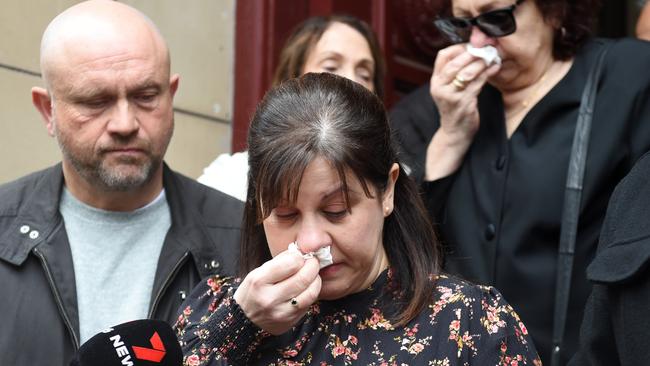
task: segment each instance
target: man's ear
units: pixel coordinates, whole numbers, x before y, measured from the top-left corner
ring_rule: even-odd
[[[174,97],[179,85],[179,80],[180,78],[178,74],[173,74],[170,78],[170,91],[172,99]]]
[[[54,137],[53,113],[52,100],[48,92],[45,88],[39,87],[33,87],[31,90],[32,97],[32,101],[34,105],[43,118],[49,135]]]

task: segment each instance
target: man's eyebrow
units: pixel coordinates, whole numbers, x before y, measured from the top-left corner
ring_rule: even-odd
[[[108,96],[114,94],[113,88],[107,88],[96,85],[90,85],[86,86],[81,86],[70,88],[70,98],[74,100],[86,99],[101,96]],[[154,90],[158,91],[162,90],[162,85],[158,82],[154,80],[147,80],[144,82],[134,86],[127,91],[129,95],[147,90]]]
[[[128,93],[131,94],[150,89],[161,90],[163,89],[163,85],[159,82],[155,80],[149,79],[148,79],[134,85],[134,86],[128,89]]]
[[[85,87],[77,87],[71,88],[69,93],[70,99],[75,100],[79,100],[88,99],[100,96],[108,96],[112,94],[111,90],[106,88],[91,86]]]

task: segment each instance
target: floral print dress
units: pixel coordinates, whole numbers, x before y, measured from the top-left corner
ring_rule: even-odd
[[[440,366],[463,365],[542,365],[524,324],[495,288],[474,285],[461,280],[443,275],[432,277],[436,288],[429,306],[405,326],[395,327],[388,318],[386,309],[399,302],[390,291],[383,291],[390,283],[391,271],[386,269],[369,289],[334,301],[319,301],[312,306],[301,322],[280,336],[272,336],[251,323],[232,297],[239,282],[228,278],[213,277],[203,281],[186,301],[174,327],[184,351],[184,365],[394,365],[423,365]]]

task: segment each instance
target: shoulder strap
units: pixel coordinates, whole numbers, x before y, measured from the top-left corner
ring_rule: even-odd
[[[595,63],[591,69],[582,94],[578,117],[571,150],[566,184],[557,262],[557,271],[553,331],[553,346],[551,360],[551,366],[560,366],[563,343],[571,284],[573,262],[578,224],[585,167],[588,149],[591,125],[598,84],[602,70],[603,61],[608,49],[609,45],[605,44],[598,55]]]

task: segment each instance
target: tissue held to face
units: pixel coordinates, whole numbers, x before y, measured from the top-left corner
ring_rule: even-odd
[[[319,298],[327,300],[335,299],[367,289],[388,264],[382,241],[382,232],[385,215],[383,207],[393,207],[383,203],[393,194],[382,194],[369,185],[373,197],[367,197],[361,184],[353,174],[346,173],[346,182],[348,187],[349,209],[345,202],[345,195],[341,188],[341,182],[337,173],[328,162],[321,158],[317,158],[308,165],[303,174],[296,202],[281,204],[273,209],[270,216],[262,222],[272,257],[287,249],[287,244],[296,240],[302,253],[315,252],[326,246],[331,246],[333,264],[320,270],[322,285]]]
[[[489,45],[495,47],[504,63],[499,73],[490,78],[490,83],[502,91],[511,88],[526,86],[539,78],[539,68],[543,67],[553,60],[552,52],[554,31],[552,23],[545,20],[541,12],[534,1],[524,1],[516,7],[513,14],[516,22],[516,31],[508,36],[500,37],[491,37],[482,32],[478,27],[473,27],[469,43],[476,48],[482,48]],[[486,12],[507,7],[515,3],[515,1],[497,0],[452,0],[452,16],[470,18]]]
[[[333,262],[330,250],[330,246],[325,246],[320,248],[314,252],[302,253],[298,246],[297,242],[293,242],[289,244],[288,249],[289,252],[293,251],[300,254],[306,260],[312,258],[316,258],[319,262],[319,268],[321,269],[330,265],[334,263]]]

